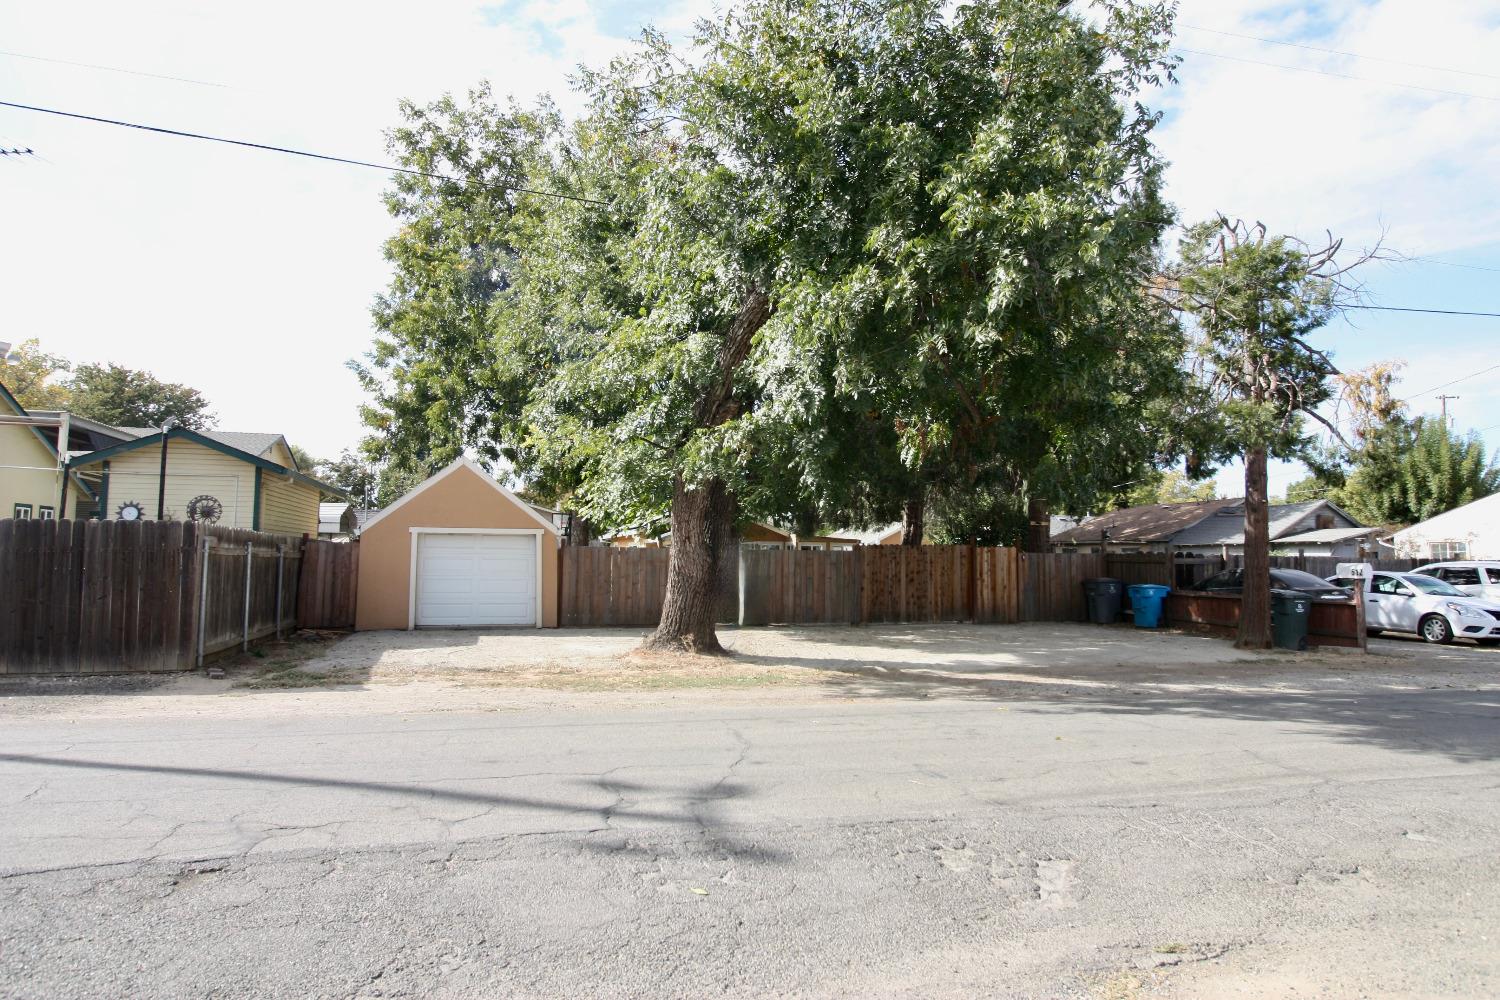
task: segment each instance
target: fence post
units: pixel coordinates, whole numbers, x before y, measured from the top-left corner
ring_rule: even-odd
[[[737,575],[738,579],[737,610],[737,626],[744,627],[745,620],[746,569],[744,555],[744,544],[736,546],[737,552]]]
[[[246,541],[246,561],[244,591],[243,624],[242,639],[242,652],[248,652],[248,638],[250,626],[251,585],[253,554],[253,541]]]
[[[201,574],[200,597],[198,612],[198,628],[196,666],[202,668],[204,661],[205,637],[209,578],[209,555],[213,537],[205,533],[203,539],[203,550],[201,564]]]
[[[275,635],[277,640],[281,640],[284,569],[284,545],[279,544],[277,550],[278,559],[277,568],[277,581],[275,619]]]

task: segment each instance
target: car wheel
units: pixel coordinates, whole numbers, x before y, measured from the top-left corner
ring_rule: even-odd
[[[1446,644],[1451,643],[1453,638],[1451,628],[1447,620],[1440,615],[1432,614],[1423,618],[1419,626],[1419,633],[1426,642],[1436,644]]]

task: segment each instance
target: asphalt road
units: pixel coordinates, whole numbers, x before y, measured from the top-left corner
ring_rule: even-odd
[[[627,997],[1492,996],[1500,994],[1500,693],[1488,685],[1348,685],[1336,692],[1278,684],[1274,690],[1062,692],[1044,700],[893,698],[712,707],[227,719],[0,719],[0,997]]]

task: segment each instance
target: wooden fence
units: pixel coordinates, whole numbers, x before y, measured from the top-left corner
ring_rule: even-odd
[[[1237,632],[1240,619],[1241,600],[1238,594],[1178,590],[1167,596],[1166,617],[1170,625],[1197,625],[1217,635],[1232,636]],[[1362,646],[1363,632],[1359,608],[1353,600],[1333,602],[1310,601],[1308,629],[1308,645],[1358,648]]]
[[[352,566],[355,554],[324,556],[325,548],[350,546],[184,522],[58,521],[0,519],[0,674],[80,674],[184,670],[196,667],[204,657],[298,626],[299,604],[305,601],[315,608],[334,608],[352,624],[353,575],[335,570],[307,581],[303,553]]]
[[[355,621],[359,552],[359,542],[338,542],[308,539],[303,546],[296,615],[297,625],[306,628],[337,629],[353,628]]]
[[[962,621],[997,623],[1085,620],[1082,580],[1104,574],[1104,556],[1092,554],[1028,554],[1014,549],[966,546],[870,546],[840,551],[817,551],[740,549],[737,569],[721,597],[720,621],[746,625],[900,623]],[[561,550],[560,621],[563,626],[653,626],[658,622],[665,594],[668,551],[659,549],[565,547]]]

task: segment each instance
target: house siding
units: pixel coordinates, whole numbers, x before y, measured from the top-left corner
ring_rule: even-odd
[[[2,425],[0,429],[0,518],[11,518],[15,503],[30,504],[34,517],[42,505],[56,509],[60,497],[61,473],[56,469],[57,458],[28,427],[17,425]],[[70,487],[69,505],[70,513],[83,495],[75,485]]]
[[[261,504],[259,531],[293,535],[317,535],[319,523],[318,512],[320,496],[317,490],[298,482],[289,482],[268,471],[262,473]]]
[[[218,524],[227,527],[250,529],[254,526],[254,467],[243,461],[190,441],[175,438],[169,443],[166,507],[169,518],[185,520],[189,501],[201,495],[212,495],[220,501],[224,509]],[[121,504],[134,500],[142,504],[149,519],[156,518],[161,451],[159,447],[147,446],[113,456],[110,461],[108,510],[102,512],[103,517],[114,520]]]

